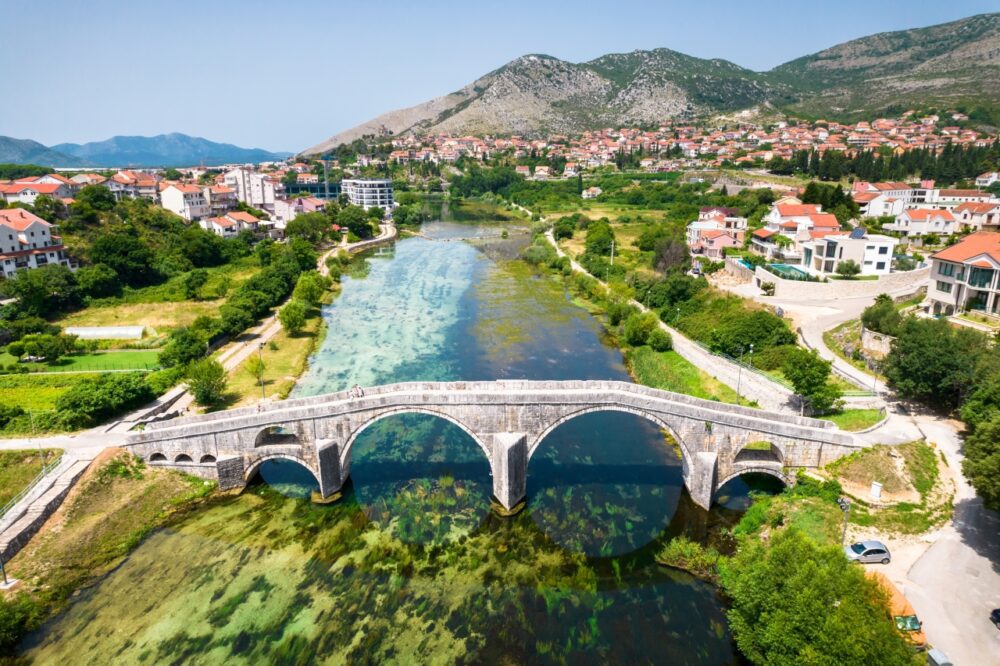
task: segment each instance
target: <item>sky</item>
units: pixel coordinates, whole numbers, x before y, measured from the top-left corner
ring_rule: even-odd
[[[0,71],[4,72],[0,120],[0,135],[34,139],[47,145],[103,140],[114,135],[153,135],[175,131],[242,146],[297,152],[389,110],[410,106],[453,91],[523,54],[544,53],[576,63],[608,53],[664,47],[703,58],[722,58],[759,71],[848,40],[879,32],[926,26],[1000,9],[996,0],[845,0],[823,3],[770,0],[652,1],[626,0],[551,2],[545,0],[459,1],[182,0],[51,0],[5,3],[0,28]]]

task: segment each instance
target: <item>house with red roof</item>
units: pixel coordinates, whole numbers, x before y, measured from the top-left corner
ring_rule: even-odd
[[[263,226],[270,227],[271,223],[261,221],[249,213],[242,211],[231,211],[222,216],[203,218],[199,223],[201,227],[224,238],[234,237],[244,231],[259,232]]]
[[[55,199],[67,199],[72,197],[75,190],[64,183],[40,182],[19,182],[0,184],[0,197],[10,203],[21,203],[33,205],[39,196],[45,195]]]
[[[969,310],[977,310],[995,316],[1000,316],[1000,232],[981,231],[969,235],[954,245],[931,255],[930,285],[927,296],[932,314],[950,315]]]
[[[907,237],[920,237],[928,234],[945,235],[950,235],[958,231],[958,225],[953,214],[949,210],[934,208],[918,208],[916,209],[907,209],[900,213],[892,223],[884,225],[884,230],[898,232]]]
[[[55,226],[30,212],[20,208],[0,209],[0,267],[3,277],[9,277],[20,270],[31,269],[50,264],[62,264],[70,268],[74,268],[67,257],[60,237],[53,234]]]
[[[208,216],[211,210],[202,188],[193,184],[170,183],[165,186],[160,193],[160,202],[162,207],[182,217],[189,222],[196,221]]]
[[[960,226],[964,229],[985,230],[1000,231],[1000,204],[990,203],[968,202],[957,206],[952,212]]]

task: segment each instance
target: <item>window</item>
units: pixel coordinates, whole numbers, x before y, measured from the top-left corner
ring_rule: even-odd
[[[944,293],[951,293],[952,284],[947,282],[941,281],[936,281],[936,287],[937,291]]]
[[[943,262],[938,265],[938,274],[944,276],[950,276],[954,275],[955,264],[947,263]]]
[[[876,265],[876,270],[884,270],[887,263],[883,262],[878,262]]]
[[[878,254],[883,255],[887,254],[889,249],[888,246],[881,246],[883,247],[879,247]]]

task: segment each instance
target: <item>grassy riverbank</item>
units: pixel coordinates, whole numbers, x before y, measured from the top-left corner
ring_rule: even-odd
[[[0,451],[0,506],[3,506],[19,493],[38,475],[45,463],[53,461],[60,454],[61,449],[41,449]]]
[[[0,598],[0,658],[10,655],[22,636],[40,625],[45,618],[61,609],[75,591],[92,584],[114,568],[154,530],[167,524],[181,513],[198,503],[216,487],[216,483],[170,471],[146,467],[140,460],[126,453],[108,450],[91,466],[60,508],[32,540],[9,564],[8,573],[22,582],[18,589]]]

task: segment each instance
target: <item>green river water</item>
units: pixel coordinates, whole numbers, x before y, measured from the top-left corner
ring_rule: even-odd
[[[734,523],[746,502],[746,487],[735,483],[711,513],[695,507],[683,489],[679,457],[652,424],[629,414],[596,413],[574,419],[552,432],[529,463],[527,510],[510,519],[490,513],[490,470],[479,448],[455,426],[426,415],[395,415],[366,430],[354,449],[350,486],[338,504],[317,507],[305,499],[315,482],[307,471],[290,462],[268,462],[261,470],[262,482],[235,497],[219,498],[149,538],[99,584],[83,592],[65,612],[27,639],[27,655],[40,664],[255,664],[426,663],[739,664],[716,590],[688,575],[656,566],[652,556],[679,533],[700,541],[718,542],[720,527]],[[620,352],[604,343],[601,323],[573,304],[558,282],[535,275],[515,257],[526,236],[468,242],[454,239],[496,234],[497,228],[439,222],[425,225],[426,238],[408,238],[375,253],[343,285],[341,296],[324,310],[329,332],[294,393],[300,396],[395,381],[438,380],[628,378]]]

